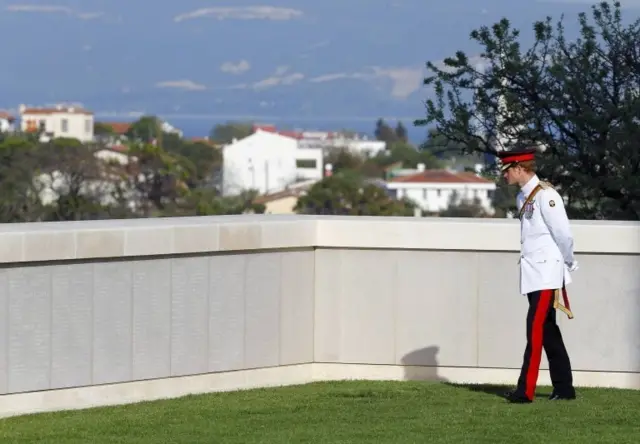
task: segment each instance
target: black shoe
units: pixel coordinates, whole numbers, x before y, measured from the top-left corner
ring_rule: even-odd
[[[557,392],[554,390],[551,394],[548,399],[553,401],[560,400],[575,400],[576,396],[575,391],[573,391],[569,393],[563,393]]]
[[[516,390],[512,390],[505,395],[506,400],[511,403],[523,404],[527,404],[532,402],[532,400],[531,400],[524,395],[520,393]]]

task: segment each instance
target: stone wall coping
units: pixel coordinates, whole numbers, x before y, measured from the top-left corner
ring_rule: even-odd
[[[487,251],[519,251],[519,221],[510,219],[433,218],[344,216],[266,215],[236,215],[168,218],[1,224],[0,229],[0,263],[33,262],[194,254],[237,251],[303,248],[336,248]],[[640,221],[572,221],[576,253],[603,254],[640,254]]]

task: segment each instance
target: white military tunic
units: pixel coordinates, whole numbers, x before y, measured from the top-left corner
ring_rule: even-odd
[[[520,289],[521,294],[547,289],[559,289],[571,282],[569,271],[574,266],[573,239],[568,219],[562,198],[556,190],[543,184],[543,188],[538,191],[522,212],[521,223]],[[518,211],[522,208],[528,196],[541,181],[535,174],[532,179],[522,187],[516,198]]]

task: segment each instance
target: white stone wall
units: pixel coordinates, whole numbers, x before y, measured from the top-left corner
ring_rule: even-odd
[[[0,330],[0,416],[140,401],[196,393],[332,379],[435,379],[456,382],[515,383],[525,342],[526,299],[518,293],[519,226],[516,220],[286,216],[259,216],[201,217],[55,223],[2,224],[0,233],[0,324],[7,327]],[[558,315],[572,361],[576,384],[640,388],[640,224],[631,222],[573,222],[579,268],[569,289],[575,320]],[[548,383],[548,372],[541,371],[540,384]]]

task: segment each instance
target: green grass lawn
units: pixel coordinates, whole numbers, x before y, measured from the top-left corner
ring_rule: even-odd
[[[549,389],[541,388],[536,403],[525,405],[512,405],[496,395],[495,387],[479,386],[454,386],[440,383],[418,382],[363,382],[318,383],[301,386],[212,394],[123,406],[25,416],[0,420],[0,443],[12,444],[31,443],[135,444],[260,443],[365,443],[369,444],[434,443],[587,443],[640,443],[640,391],[579,389],[577,401],[550,402],[546,399]]]

